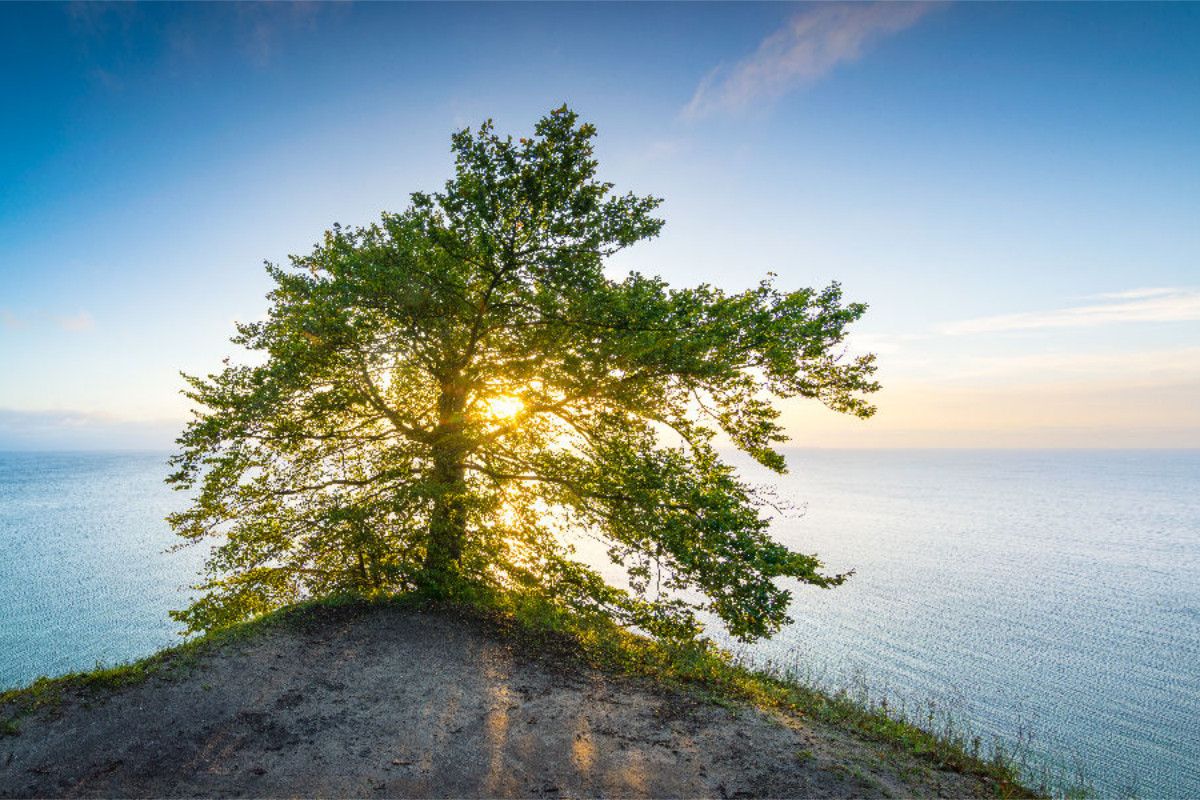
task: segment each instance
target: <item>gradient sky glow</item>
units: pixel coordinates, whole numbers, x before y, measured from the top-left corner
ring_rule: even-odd
[[[1200,447],[1200,3],[725,4],[725,3],[0,4],[0,449],[168,448],[189,414],[177,372],[208,373],[234,352],[232,321],[263,315],[268,282],[261,264],[308,251],[334,221],[362,225],[406,206],[410,191],[437,189],[451,173],[450,132],[492,117],[500,131],[525,136],[539,116],[566,102],[597,126],[601,176],[624,190],[663,197],[664,234],[615,258],[613,275],[635,268],[681,286],[707,282],[732,290],[749,287],[773,270],[783,289],[842,281],[847,298],[871,304],[851,347],[880,355],[880,413],[867,424],[799,403],[785,412],[797,446]]]

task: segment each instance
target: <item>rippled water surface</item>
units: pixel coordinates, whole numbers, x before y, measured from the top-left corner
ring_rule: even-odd
[[[802,588],[796,592],[795,624],[754,652],[784,665],[798,663],[828,684],[865,684],[910,707],[932,697],[978,733],[1008,741],[1032,733],[1032,748],[1070,766],[1078,762],[1104,796],[1131,789],[1145,797],[1200,798],[1200,452],[846,451],[799,450],[788,455],[793,472],[779,483],[783,495],[808,507],[804,517],[778,520],[774,534],[799,550],[818,553],[833,571],[857,570],[845,586],[829,591]],[[165,454],[0,454],[0,686],[140,656],[179,640],[165,611],[186,605],[185,587],[200,566],[201,552],[162,553],[175,540],[162,519],[185,499],[163,485]]]
[[[1200,798],[1200,453],[1108,451],[796,451],[789,455],[792,472],[781,484],[791,498],[808,504],[803,518],[778,521],[775,535],[800,551],[818,553],[832,571],[857,570],[846,585],[826,592],[805,587],[796,592],[795,624],[756,651],[780,664],[801,663],[831,684],[865,684],[909,705],[932,699],[982,734],[1009,742],[1028,733],[1034,751],[1053,755],[1060,767],[1082,766],[1103,796],[1132,790],[1142,797]]]
[[[186,498],[164,486],[167,453],[20,453],[0,452],[0,688],[23,684],[42,674],[54,675],[140,657],[180,642],[179,627],[167,617],[167,610],[187,605],[186,585],[193,582],[203,556],[198,549],[164,553],[176,540],[163,518]]]

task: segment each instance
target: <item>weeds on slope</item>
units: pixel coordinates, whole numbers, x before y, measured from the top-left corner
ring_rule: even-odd
[[[338,615],[361,616],[380,606],[424,608],[432,605],[497,630],[528,653],[575,658],[605,671],[650,679],[719,704],[743,703],[776,709],[847,729],[865,738],[899,748],[932,765],[981,778],[997,797],[1087,796],[1086,783],[1066,790],[1049,779],[1036,781],[1037,791],[1029,788],[1020,746],[1007,749],[995,746],[985,752],[979,737],[971,737],[949,722],[939,721],[931,709],[920,717],[861,692],[828,692],[817,687],[797,669],[755,668],[706,639],[683,641],[656,641],[621,628],[604,615],[568,611],[545,598],[489,593],[470,596],[457,603],[432,603],[419,595],[341,596],[318,599],[273,612],[252,621],[217,630],[141,660],[52,678],[41,677],[28,686],[0,693],[0,735],[19,735],[21,717],[45,705],[56,705],[69,696],[84,700],[156,677],[169,681],[188,675],[201,658],[229,645],[252,639],[273,628],[304,626]]]

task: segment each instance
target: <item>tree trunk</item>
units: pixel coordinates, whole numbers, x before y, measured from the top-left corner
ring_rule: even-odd
[[[438,403],[440,415],[439,434],[432,448],[432,466],[430,481],[436,493],[429,529],[424,567],[429,591],[445,596],[461,578],[460,568],[467,523],[467,492],[465,463],[468,449],[462,437],[465,391],[453,384],[444,387]]]

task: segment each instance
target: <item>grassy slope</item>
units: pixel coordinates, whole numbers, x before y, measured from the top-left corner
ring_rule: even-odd
[[[937,733],[899,716],[885,705],[868,704],[844,694],[832,695],[816,689],[789,675],[754,669],[739,663],[710,643],[668,644],[629,633],[601,617],[583,617],[545,604],[508,597],[484,598],[459,611],[480,615],[526,645],[565,652],[603,670],[651,678],[674,688],[699,694],[716,703],[746,702],[762,707],[776,708],[849,730],[865,738],[905,750],[934,765],[983,778],[998,797],[1034,797],[1039,796],[1020,781],[1013,758],[998,750],[989,758],[981,757],[979,740],[948,729]],[[201,656],[218,650],[228,643],[252,637],[266,628],[303,622],[313,608],[363,602],[414,605],[428,602],[414,597],[390,597],[365,601],[355,596],[319,600],[285,609],[247,623],[217,631],[133,663],[38,680],[28,686],[0,694],[0,735],[19,733],[21,716],[41,706],[60,702],[65,694],[83,694],[135,684],[153,676],[185,675]]]

